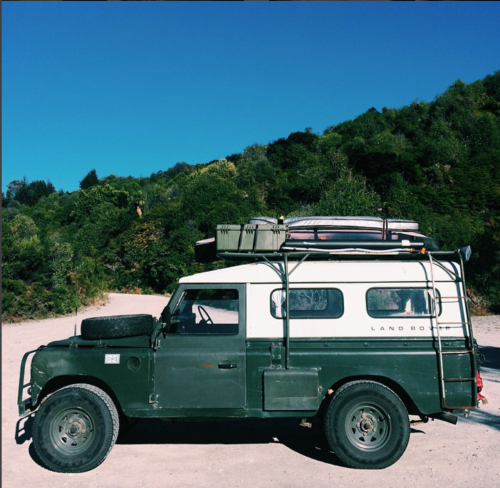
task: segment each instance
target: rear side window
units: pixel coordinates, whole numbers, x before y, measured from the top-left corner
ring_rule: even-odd
[[[296,319],[300,318],[313,319],[338,318],[343,315],[343,296],[339,289],[323,288],[305,288],[301,289],[289,289],[290,299],[289,307],[290,313],[290,319]],[[274,290],[271,295],[271,312],[273,317],[279,319],[285,318],[286,314],[286,292],[283,288],[279,290]]]
[[[367,310],[369,315],[376,318],[395,318],[393,317],[422,318],[433,316],[433,309],[432,290],[423,288],[374,288],[367,291]],[[441,313],[440,296],[437,291],[437,305],[438,315]]]

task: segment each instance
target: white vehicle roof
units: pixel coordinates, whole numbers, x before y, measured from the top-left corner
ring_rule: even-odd
[[[371,282],[382,283],[431,281],[430,264],[426,261],[375,261],[360,260],[356,261],[306,261],[301,264],[296,261],[289,261],[290,283]],[[190,284],[221,283],[280,283],[282,279],[269,263],[262,262],[244,265],[234,266],[223,269],[201,273],[181,278],[180,283]],[[453,281],[456,277],[434,264],[434,281]],[[446,261],[441,264],[446,268],[459,275],[460,271],[458,264]],[[273,265],[284,272],[284,262],[274,262]]]

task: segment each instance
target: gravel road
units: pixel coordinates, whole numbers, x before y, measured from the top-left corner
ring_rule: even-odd
[[[490,402],[466,418],[461,417],[457,425],[435,421],[413,427],[407,451],[395,465],[380,471],[357,471],[340,466],[328,449],[320,423],[314,421],[311,428],[302,428],[296,420],[167,423],[156,420],[140,420],[132,430],[121,436],[105,462],[94,470],[83,474],[59,474],[48,471],[37,463],[29,433],[29,424],[17,416],[17,394],[19,367],[24,353],[50,341],[71,336],[76,322],[78,329],[84,317],[138,313],[150,313],[158,318],[168,299],[160,296],[110,294],[107,302],[85,310],[76,317],[70,317],[2,326],[2,480],[4,488],[34,485],[38,488],[55,487],[88,488],[161,486],[166,487],[215,487],[219,488],[250,487],[254,488],[311,487],[341,488],[350,486],[396,488],[447,486],[457,488],[500,486],[500,463],[497,456],[500,451],[500,316],[479,317],[474,319],[475,335],[488,361],[483,365],[484,392]]]

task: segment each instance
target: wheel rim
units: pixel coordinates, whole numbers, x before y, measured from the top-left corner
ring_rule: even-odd
[[[350,409],[345,421],[345,428],[346,434],[351,444],[362,450],[369,451],[375,451],[381,449],[386,443],[390,433],[390,419],[383,409],[376,405],[358,404]]]
[[[84,411],[80,409],[67,409],[58,414],[52,422],[50,432],[52,443],[57,449],[66,454],[78,454],[87,449],[91,444],[94,438],[94,424],[91,417]]]

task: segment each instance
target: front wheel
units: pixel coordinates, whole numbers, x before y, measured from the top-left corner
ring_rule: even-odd
[[[325,422],[325,431],[330,447],[340,460],[350,467],[361,469],[383,469],[395,463],[402,455],[406,449],[409,440],[410,430],[410,425],[407,411],[401,399],[390,389],[382,384],[371,381],[355,381],[342,386],[334,395],[326,413]]]
[[[33,426],[33,440],[36,453],[45,467],[56,472],[77,473],[88,471],[95,468],[104,461],[115,443],[119,429],[119,418],[117,410],[111,398],[103,391],[95,386],[84,384],[76,384],[61,389],[55,392],[44,401],[36,414]]]

